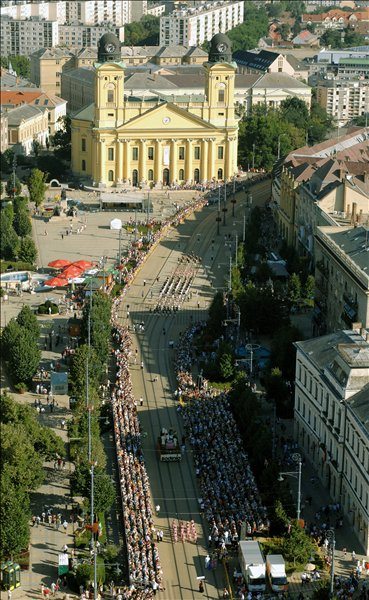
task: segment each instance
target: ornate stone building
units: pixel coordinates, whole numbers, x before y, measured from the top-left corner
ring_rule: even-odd
[[[120,41],[112,34],[106,34],[99,40],[98,61],[95,65],[94,102],[74,115],[72,119],[72,168],[74,173],[100,187],[130,184],[135,185],[167,185],[173,182],[195,182],[230,179],[237,171],[237,154],[238,120],[234,108],[234,88],[236,64],[232,62],[231,44],[226,35],[218,34],[213,37],[208,62],[204,63],[205,75],[205,93],[170,97],[163,93],[155,92],[143,98],[125,94],[124,85],[125,64],[121,62]]]

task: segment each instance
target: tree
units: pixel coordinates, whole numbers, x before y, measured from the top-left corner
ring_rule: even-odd
[[[2,197],[4,190],[4,186],[2,181],[0,179],[0,197]]]
[[[293,417],[293,404],[290,390],[282,376],[282,372],[278,367],[274,367],[269,374],[265,376],[265,387],[269,398],[274,400],[276,407],[277,416],[283,418],[289,418]]]
[[[21,193],[22,189],[22,185],[20,181],[17,176],[13,177],[12,175],[7,182],[6,187],[6,192],[8,196],[14,198],[12,197],[17,196]]]
[[[303,295],[306,300],[311,301],[314,299],[315,289],[315,279],[313,275],[308,275],[305,284],[303,288]]]
[[[37,158],[39,154],[41,147],[41,143],[36,139],[35,138],[32,142],[32,150],[35,157]]]
[[[136,21],[125,26],[125,45],[153,45],[158,44],[160,27],[160,18],[150,15],[144,15],[139,22]]]
[[[306,129],[309,118],[309,112],[306,103],[302,100],[295,97],[290,97],[282,101],[280,107],[281,114],[283,118],[296,127],[301,127]]]
[[[19,237],[23,238],[31,234],[32,230],[32,227],[27,208],[23,202],[17,207],[15,211],[13,225],[14,229]]]
[[[46,178],[44,173],[38,169],[32,169],[27,185],[29,192],[30,201],[35,203],[37,207],[41,205],[44,200],[45,190],[46,192],[47,187],[45,183]]]
[[[267,35],[269,23],[268,15],[264,7],[258,8],[249,2],[246,2],[244,12],[244,22],[227,32],[227,36],[231,39],[233,52],[240,50],[248,50],[256,47],[260,38]]]
[[[96,513],[104,513],[109,511],[113,504],[116,496],[114,485],[109,476],[100,469],[95,469],[94,484],[94,505]],[[89,478],[85,496],[90,498],[91,492],[91,480]]]
[[[6,148],[8,149],[4,152],[0,154],[0,160],[1,158],[0,167],[1,172],[5,174],[10,172],[12,168],[15,154],[13,150],[10,148]]]
[[[293,272],[288,282],[288,295],[292,305],[296,304],[300,299],[301,297],[302,291],[300,278],[298,274],[294,273]]]
[[[25,328],[16,323],[16,325],[12,325],[12,338],[9,343],[7,358],[11,375],[14,383],[18,383],[22,382],[26,383],[31,380],[37,369],[40,361],[41,355],[37,342],[29,331]],[[7,329],[9,325],[4,328]]]
[[[33,336],[35,340],[38,340],[40,333],[40,328],[36,316],[27,305],[24,305],[18,315],[16,319],[17,323],[22,327],[28,330]]]
[[[0,218],[0,246],[1,258],[7,260],[13,260],[17,255],[19,248],[19,242],[18,237],[16,233],[13,228],[12,223],[8,215],[6,214],[5,209],[2,208]]]
[[[89,380],[91,387],[98,383],[101,376],[101,366],[97,357],[96,352],[93,347],[89,348],[88,345],[83,344],[77,348],[73,356],[70,373],[70,378],[72,382],[73,392],[75,394],[83,397],[85,395],[86,385],[86,371],[87,357],[89,362]]]
[[[0,481],[0,486],[2,502],[0,504],[0,522],[2,523],[0,541],[0,559],[3,561],[17,555],[22,550],[28,548],[29,539],[30,535],[29,530],[30,508],[30,503],[28,494],[22,489],[15,485],[9,476],[8,471],[2,470]]]
[[[68,115],[58,118],[58,123],[60,127],[50,139],[51,142],[54,147],[55,156],[60,159],[70,161],[71,159],[71,117]]]
[[[61,162],[60,158],[59,158],[53,154],[43,155],[37,157],[37,168],[46,174],[46,180],[49,181],[55,178],[62,181],[66,174],[67,168],[64,162]]]
[[[35,263],[37,256],[37,250],[35,244],[33,240],[30,236],[27,236],[22,239],[20,243],[19,254],[19,259],[22,261],[27,262],[31,264]]]
[[[297,522],[293,522],[290,533],[285,539],[282,546],[283,548],[283,556],[289,561],[300,564],[306,564],[309,560],[310,556],[314,555],[314,546],[308,534],[303,530]]]
[[[4,56],[0,57],[0,62],[2,67],[8,69],[10,62],[13,69],[17,74],[17,75],[26,79],[30,77],[30,60],[27,56],[23,55],[9,55],[11,56],[4,57]]]

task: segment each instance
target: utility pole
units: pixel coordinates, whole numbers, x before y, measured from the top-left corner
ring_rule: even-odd
[[[230,254],[229,267],[229,290],[231,293],[232,289],[232,254]]]
[[[235,255],[235,265],[237,269],[238,263],[238,235],[236,232],[235,238],[236,238]]]
[[[218,213],[216,221],[217,221],[217,235],[220,235],[220,226],[221,218],[220,214],[221,212],[220,199],[221,201],[220,185],[218,185]]]
[[[13,160],[13,174],[12,172],[13,178],[13,198],[15,197],[16,189],[16,174],[17,160],[16,155],[14,155]]]
[[[246,229],[246,214],[244,214],[243,217],[243,243],[245,243]]]
[[[255,143],[253,143],[252,148],[253,148],[252,155],[252,169],[254,172],[255,164]]]
[[[327,538],[330,542],[331,546],[331,562],[330,583],[330,598],[333,599],[334,595],[334,584],[335,562],[335,533],[334,529],[329,529],[327,532]]]
[[[225,227],[226,223],[226,214],[227,210],[226,206],[227,192],[227,185],[225,180],[224,187],[224,196],[223,203],[224,205],[222,210],[223,212],[223,224]]]
[[[232,206],[232,215],[234,218],[235,214],[235,206],[236,202],[235,191],[235,186],[236,180],[235,182],[235,177],[234,175],[233,182],[233,189]]]

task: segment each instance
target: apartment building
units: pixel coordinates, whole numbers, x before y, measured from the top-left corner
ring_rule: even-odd
[[[326,110],[328,114],[335,118],[339,125],[342,126],[356,117],[369,113],[369,80],[350,80],[338,78],[321,82],[317,85],[317,99],[320,106]]]
[[[147,0],[103,0],[63,0],[55,1],[41,0],[38,2],[30,2],[19,4],[12,4],[5,6],[1,6],[0,11],[1,17],[9,16],[15,19],[28,19],[31,17],[39,17],[48,20],[56,20],[59,24],[63,24],[78,21],[86,25],[96,25],[108,21],[117,26],[121,26],[135,20],[132,16],[133,11],[141,13],[137,20],[147,12]]]
[[[350,329],[345,328],[331,334],[295,343],[296,349],[295,402],[294,406],[295,424],[295,438],[305,455],[312,464],[317,475],[330,494],[334,502],[339,502],[351,528],[361,545],[360,552],[368,556],[369,550],[369,347],[369,329]]]
[[[243,22],[244,18],[244,0],[221,0],[221,1],[205,3],[197,7],[189,8],[182,8],[174,11],[170,14],[161,16],[160,21],[160,45],[164,46],[173,45],[196,46],[201,44],[206,41],[210,41],[214,35],[220,32],[225,33]]]
[[[58,25],[57,21],[46,20],[38,17],[31,17],[24,20],[16,19],[6,16],[2,16],[0,23],[0,51],[2,56],[17,55],[27,55],[41,48],[52,48],[58,44]]]
[[[114,33],[122,43],[124,40],[124,26],[113,26],[108,23],[101,25],[86,25],[76,22],[69,24],[59,25],[59,46],[66,47],[72,49],[91,47],[92,48],[97,48],[98,42],[102,35],[109,32]]]
[[[12,3],[6,6],[2,5],[0,8],[0,14],[1,18],[8,16],[18,20],[28,19],[32,17],[37,17],[48,20],[55,20],[61,23],[66,22],[66,13],[68,2],[62,1],[56,1],[50,2],[45,0],[41,0],[37,2]]]
[[[320,81],[330,77],[338,76],[350,79],[359,78],[369,79],[369,68],[368,59],[369,47],[367,46],[349,48],[344,50],[333,50],[323,49],[318,53],[312,62],[309,62],[309,76],[308,80],[310,84],[315,86]]]
[[[62,68],[74,59],[74,55],[69,49],[55,48],[41,48],[30,55],[30,80],[40,88],[49,93],[59,96],[61,95],[61,82]]]
[[[49,136],[49,130],[48,111],[46,107],[40,107],[25,105],[19,107],[12,109],[7,112],[8,122],[8,140],[9,146],[13,149],[16,154],[23,154],[28,155],[32,153],[34,141],[38,141],[44,147]]]
[[[354,322],[361,322],[364,327],[369,327],[369,235],[368,226],[345,226],[317,227],[315,236],[316,280],[316,305],[320,312],[320,331],[330,332],[342,327],[349,326]]]

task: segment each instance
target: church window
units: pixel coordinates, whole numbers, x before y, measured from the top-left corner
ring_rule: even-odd
[[[82,138],[81,141],[81,149],[82,151],[86,151],[86,138]]]
[[[223,159],[224,157],[224,147],[222,146],[218,146],[218,159]]]
[[[184,169],[180,169],[179,172],[179,181],[183,181],[184,179]]]
[[[222,180],[223,178],[223,171],[220,167],[220,169],[218,169],[218,174],[217,172],[218,178],[218,180]]]
[[[114,174],[113,170],[109,170],[108,173],[108,179],[110,182],[114,181]]]
[[[107,93],[107,102],[109,103],[113,103],[114,101],[114,90],[108,90]]]
[[[194,149],[194,158],[195,160],[199,160],[200,158],[200,146],[195,146]]]
[[[108,159],[109,161],[113,161],[114,159],[114,148],[109,147],[108,150]]]
[[[86,161],[84,160],[82,160],[81,167],[82,171],[86,171]]]
[[[225,99],[225,90],[223,89],[219,89],[218,92],[218,102],[220,103],[224,103]]]
[[[153,181],[154,177],[154,173],[152,169],[149,169],[148,172],[148,181]]]
[[[180,146],[178,149],[178,156],[179,160],[184,160],[185,156],[185,150],[184,146]]]
[[[154,160],[154,147],[148,147],[148,160]]]
[[[132,150],[132,160],[138,160],[138,147],[133,147]]]

